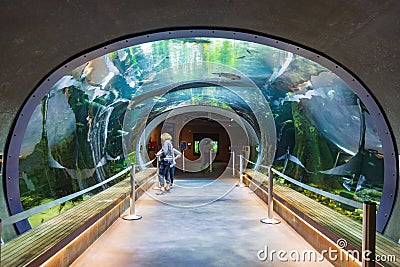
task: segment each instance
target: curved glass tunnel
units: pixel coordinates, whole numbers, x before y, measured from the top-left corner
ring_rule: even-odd
[[[153,132],[172,132],[175,148],[186,142],[186,157],[194,162],[201,157],[196,148],[205,137],[213,138],[212,133],[199,131],[183,137],[181,133],[187,123],[195,119],[201,119],[218,122],[229,133],[229,145],[223,149],[218,147],[223,141],[214,136],[215,153],[229,153],[233,151],[244,156],[253,163],[246,166],[266,173],[263,167],[269,165],[302,183],[360,203],[368,199],[380,205],[384,183],[384,148],[368,109],[346,83],[333,72],[317,63],[293,53],[257,43],[221,38],[179,38],[150,42],[124,48],[89,61],[58,80],[32,113],[20,148],[18,169],[19,177],[18,187],[22,209],[27,210],[52,200],[58,199],[101,182],[121,171],[131,164],[144,163],[154,158],[154,152],[160,148],[159,139]],[[281,183],[305,194],[341,213],[359,221],[362,217],[362,210],[310,192],[279,178]],[[57,215],[96,193],[95,190],[28,219],[29,225],[33,227]],[[15,234],[7,228],[2,238],[9,239]],[[231,155],[223,159],[228,167],[231,163]],[[113,184],[106,184],[96,190],[103,190]],[[191,172],[202,172],[193,165]]]

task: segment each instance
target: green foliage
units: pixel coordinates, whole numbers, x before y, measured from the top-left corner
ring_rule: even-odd
[[[382,197],[382,192],[377,190],[373,189],[364,188],[356,193],[354,197],[355,200],[361,202],[368,201],[372,201],[378,203],[380,203],[380,201]]]
[[[326,190],[329,190],[333,188],[338,188],[341,186],[338,179],[327,178],[327,177],[317,172],[318,171],[331,168],[334,163],[334,156],[335,150],[330,149],[328,141],[324,137],[320,135],[317,129],[307,117],[303,113],[301,103],[293,102],[292,105],[292,113],[295,130],[295,146],[292,153],[295,156],[303,163],[310,172],[305,172],[302,167],[289,161],[287,172],[291,177],[301,180],[306,183],[313,183],[317,184]]]
[[[39,225],[44,222],[49,220],[70,209],[74,207],[84,199],[80,198],[78,200],[70,201],[66,202],[56,206],[34,215],[28,218],[29,223],[32,227],[33,228]],[[43,199],[40,204],[44,204],[52,201],[55,199]]]
[[[43,196],[39,194],[31,194],[27,196],[21,196],[21,201],[22,205],[25,210],[28,210],[32,208],[40,205],[43,198]]]
[[[129,153],[127,157],[127,165],[137,164],[137,162],[136,151],[132,151],[134,152]]]

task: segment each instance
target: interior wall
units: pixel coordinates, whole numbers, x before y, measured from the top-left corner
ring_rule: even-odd
[[[27,97],[48,73],[85,51],[89,51],[106,43],[124,36],[162,29],[180,27],[208,27],[235,28],[258,32],[291,41],[324,54],[344,66],[361,80],[371,92],[380,104],[388,119],[398,146],[400,142],[400,81],[400,64],[398,64],[400,52],[400,6],[397,0],[331,1],[284,0],[280,1],[265,0],[235,1],[226,0],[182,1],[121,1],[116,2],[103,0],[93,1],[20,1],[2,1],[0,12],[0,26],[1,32],[0,45],[2,56],[0,67],[0,154],[3,154],[8,134],[17,113]],[[400,216],[393,216],[386,230],[392,236],[399,236]],[[400,198],[397,197],[395,211],[400,215]]]
[[[149,158],[152,159],[156,158],[155,157],[155,154],[162,148],[161,145],[161,134],[162,124],[161,124],[157,126],[152,132],[149,139],[149,142],[156,142],[157,144],[155,149],[154,150],[150,150],[148,149]],[[174,141],[174,147],[177,148],[177,147]]]
[[[185,157],[192,161],[200,157],[194,154],[194,143],[193,134],[197,133],[218,134],[219,136],[219,154],[218,152],[215,158],[215,161],[220,162],[228,162],[231,156],[229,152],[230,142],[229,137],[225,129],[220,125],[216,123],[211,123],[207,125],[202,124],[198,124],[194,121],[188,123],[182,128],[178,142],[185,141],[192,144],[185,152]]]

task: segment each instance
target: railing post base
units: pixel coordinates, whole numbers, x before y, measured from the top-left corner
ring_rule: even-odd
[[[268,168],[268,191],[267,206],[268,204],[267,211],[267,218],[261,219],[260,222],[266,224],[278,224],[281,222],[278,220],[273,218],[273,183],[272,170],[271,166],[269,167]]]
[[[124,220],[138,220],[142,219],[142,216],[140,215],[133,214],[131,215],[126,215],[122,217]]]
[[[279,224],[280,222],[279,220],[272,218],[273,219],[265,218],[264,219],[260,219],[260,222],[266,224]]]
[[[138,220],[142,218],[142,216],[136,214],[135,203],[136,196],[135,187],[136,165],[133,165],[132,168],[132,173],[130,181],[131,188],[130,197],[130,201],[129,214],[121,217],[125,220]]]

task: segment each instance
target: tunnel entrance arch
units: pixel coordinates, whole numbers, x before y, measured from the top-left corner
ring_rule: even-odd
[[[172,113],[166,112],[161,114],[148,123],[141,133],[136,146],[138,148],[145,146],[149,142],[150,136],[157,126],[161,125],[165,122],[174,125],[173,134],[173,140],[175,140],[175,146],[179,148],[178,140],[182,140],[181,132],[186,125],[196,119],[208,119],[218,123],[227,130],[230,127],[235,127],[240,129],[233,137],[236,139],[241,138],[246,146],[250,142],[254,145],[259,143],[259,140],[254,129],[250,126],[248,122],[241,118],[234,112],[219,108],[210,106],[184,106],[173,109]],[[146,162],[150,159],[145,151],[138,151],[136,152],[141,155],[138,162]],[[228,140],[232,147],[232,142],[236,141],[238,140]],[[258,160],[255,156],[252,160]],[[249,140],[244,140],[247,136]],[[235,148],[239,151],[239,147]]]
[[[72,72],[78,67],[107,53],[116,51],[122,48],[159,40],[166,40],[174,38],[194,38],[198,37],[217,38],[223,38],[247,41],[254,43],[282,49],[288,52],[302,56],[320,64],[333,72],[345,82],[361,100],[369,112],[369,116],[375,124],[384,152],[384,183],[381,203],[378,215],[378,230],[382,232],[390,216],[394,201],[397,179],[397,161],[389,126],[380,108],[368,91],[353,75],[341,66],[322,55],[293,44],[258,34],[250,34],[237,31],[221,30],[198,30],[183,30],[158,32],[121,40],[110,44],[91,52],[78,57],[49,75],[43,83],[39,85],[21,109],[18,118],[16,118],[14,127],[10,133],[10,137],[6,148],[4,173],[6,197],[10,214],[15,214],[24,210],[21,203],[19,182],[20,178],[19,169],[19,160],[21,153],[21,148],[26,130],[33,113],[57,82],[58,86],[66,81],[61,79]],[[16,224],[18,232],[23,232],[30,228],[28,221],[22,221]],[[219,75],[225,78],[229,73],[220,72]],[[285,66],[286,61],[282,60],[281,67]],[[230,76],[231,80],[235,80],[235,76]],[[279,76],[279,70],[274,74]],[[254,53],[249,49],[248,54]],[[186,42],[190,42],[194,39],[190,39]],[[67,91],[66,96],[71,92]]]

